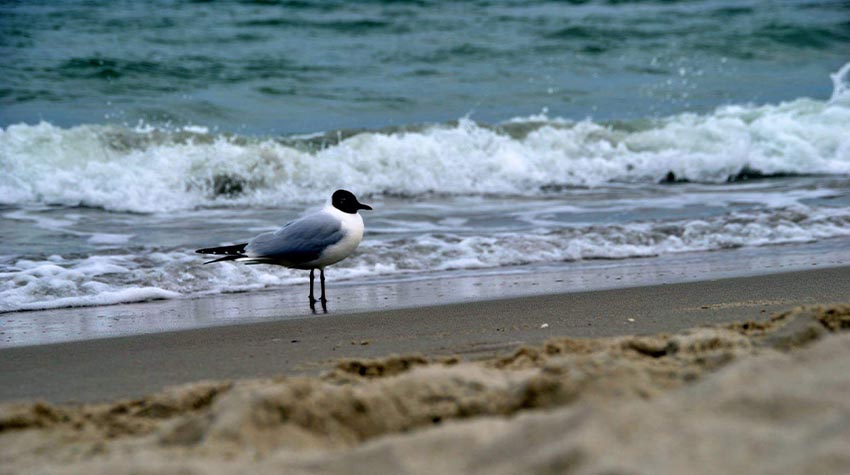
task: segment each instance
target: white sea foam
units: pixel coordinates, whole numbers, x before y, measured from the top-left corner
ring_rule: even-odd
[[[427,193],[539,195],[559,186],[597,186],[612,182],[654,183],[672,171],[677,177],[701,182],[723,182],[746,167],[768,174],[850,174],[850,104],[834,98],[830,102],[802,99],[776,105],[753,106],[741,105],[725,106],[705,115],[687,113],[653,121],[615,127],[587,120],[575,123],[537,116],[526,118],[530,131],[513,134],[463,119],[454,125],[434,125],[415,132],[401,131],[391,133],[363,132],[316,151],[275,140],[210,134],[200,127],[168,132],[153,128],[135,129],[113,126],[82,126],[65,129],[48,124],[12,125],[0,131],[0,204],[49,203],[101,207],[111,210],[155,212],[223,205],[266,205],[323,200],[329,191],[344,186],[358,193],[416,195]],[[508,130],[517,126],[517,119],[503,125]],[[836,85],[836,95],[846,96]]]
[[[95,233],[86,240],[91,244],[110,246],[114,246],[126,244],[134,236],[130,234],[100,233]]]
[[[168,291],[154,287],[131,287],[112,291],[106,290],[93,294],[70,297],[61,297],[50,300],[26,302],[20,304],[17,310],[37,310],[72,307],[108,305],[166,299],[178,297],[179,293]]]
[[[830,99],[830,103],[846,102],[850,101],[850,63],[848,63],[843,66],[837,72],[830,75],[831,80],[833,84],[833,91]]]
[[[477,269],[589,259],[616,259],[740,247],[806,242],[829,238],[850,236],[850,208],[811,208],[798,204],[784,208],[732,213],[707,219],[687,219],[662,222],[635,222],[619,224],[595,224],[473,235],[445,232],[429,232],[417,236],[372,238],[364,241],[358,253],[329,271],[334,281],[370,276],[416,274],[442,270]],[[44,259],[4,259],[0,264],[0,312],[19,310],[109,304],[210,293],[243,291],[304,284],[307,278],[306,272],[271,266],[249,266],[227,263],[206,266],[200,264],[203,258],[181,250],[151,250],[131,254],[102,255],[74,258],[54,255]]]

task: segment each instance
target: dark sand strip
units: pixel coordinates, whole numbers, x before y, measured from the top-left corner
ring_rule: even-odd
[[[763,316],[799,305],[846,301],[850,295],[850,266],[817,270],[699,282],[530,297],[276,321],[106,339],[4,349],[0,351],[0,400],[43,399],[54,402],[91,401],[140,396],[168,385],[199,380],[261,377],[282,374],[314,374],[329,367],[331,360],[344,357],[376,357],[397,353],[435,355],[460,355],[471,359],[505,352],[523,343],[538,343],[553,336],[592,337],[669,332],[696,326]]]

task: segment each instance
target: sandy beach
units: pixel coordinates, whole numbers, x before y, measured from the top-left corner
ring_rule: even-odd
[[[0,475],[430,474],[850,474],[850,69],[847,0],[768,2],[713,0],[626,2],[617,1],[351,2],[242,0],[192,1],[67,0],[62,2],[1,2],[0,200]]]
[[[227,473],[236,470],[270,473],[432,473],[437,462],[441,473],[609,473],[628,469],[631,473],[730,472],[745,470],[755,473],[847,473],[850,437],[847,431],[850,339],[840,332],[850,326],[850,308],[846,305],[850,266],[788,273],[336,315],[4,349],[0,357],[0,447],[4,473]]]
[[[94,402],[120,397],[139,397],[169,385],[205,379],[228,379],[300,374],[315,375],[332,367],[336,359],[383,357],[392,354],[419,354],[427,356],[459,356],[472,359],[503,355],[524,344],[538,344],[554,336],[598,337],[669,332],[702,325],[761,318],[798,306],[847,301],[850,282],[850,267],[835,267],[815,270],[682,283],[539,295],[437,305],[424,304],[433,286],[411,281],[392,290],[411,297],[418,307],[286,318],[132,336],[0,349],[0,400],[39,399],[55,402]],[[247,293],[215,298],[212,302],[182,301],[117,306],[111,309],[153,318],[168,304],[167,319],[194,318],[191,312],[219,305],[241,307],[255,313],[274,312],[280,293]],[[527,276],[515,277],[527,291],[557,281],[546,273],[538,285]],[[512,283],[502,276],[484,277],[478,284],[492,286],[494,281]],[[111,308],[71,309],[62,312],[106,312]],[[414,286],[423,294],[416,297]],[[449,279],[441,285],[454,285]]]

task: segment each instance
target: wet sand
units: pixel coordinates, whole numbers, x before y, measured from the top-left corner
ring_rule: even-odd
[[[343,314],[334,314],[73,342],[0,349],[0,401],[37,399],[55,402],[87,402],[144,396],[165,386],[193,381],[267,377],[279,375],[315,375],[332,367],[337,359],[382,357],[392,354],[420,354],[428,357],[455,356],[473,360],[507,354],[524,344],[538,344],[552,337],[595,337],[672,332],[696,326],[763,317],[801,305],[847,301],[850,296],[850,266],[816,270],[705,281],[512,298]],[[134,308],[156,310],[156,304],[142,304]],[[253,296],[246,294],[237,297],[248,302]]]

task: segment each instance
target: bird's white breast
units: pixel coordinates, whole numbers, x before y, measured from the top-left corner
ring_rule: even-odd
[[[357,247],[362,240],[364,229],[364,224],[361,216],[357,213],[352,214],[343,212],[332,206],[327,206],[321,211],[331,215],[340,221],[342,230],[343,238],[337,243],[325,249],[317,260],[312,264],[318,267],[322,267],[333,264],[349,256]]]

